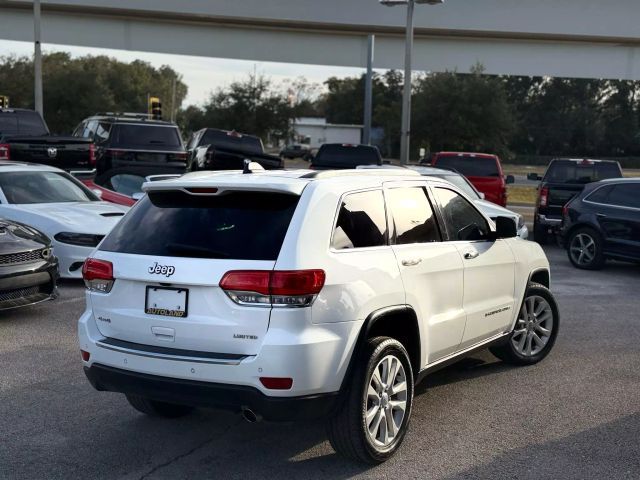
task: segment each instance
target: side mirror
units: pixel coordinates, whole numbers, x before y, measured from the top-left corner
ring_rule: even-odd
[[[94,188],[90,190],[94,193],[99,199],[102,199],[102,190],[96,188]]]
[[[506,184],[511,184],[515,183],[515,177],[512,175],[507,175],[506,180]]]
[[[541,179],[541,177],[536,173],[530,173],[527,175],[527,179],[533,181],[540,181]]]
[[[144,197],[145,193],[143,192],[135,192],[134,194],[133,192],[132,199],[136,201],[137,201]]]
[[[495,239],[508,238],[513,238],[517,236],[517,228],[516,224],[512,218],[502,216],[498,216],[495,220],[496,226]]]

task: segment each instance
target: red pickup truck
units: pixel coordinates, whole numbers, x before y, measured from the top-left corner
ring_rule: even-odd
[[[431,165],[435,167],[454,170],[463,175],[470,181],[477,190],[485,195],[485,199],[501,206],[506,207],[507,201],[507,195],[506,184],[513,183],[514,179],[511,175],[505,177],[501,165],[499,157],[491,154],[458,152],[440,152],[432,155],[431,160]]]

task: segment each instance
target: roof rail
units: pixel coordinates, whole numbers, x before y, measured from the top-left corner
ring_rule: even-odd
[[[417,171],[406,169],[394,169],[390,168],[388,169],[381,168],[379,169],[362,169],[336,170],[314,171],[301,176],[300,178],[317,179],[334,178],[344,176],[418,176],[422,176]]]
[[[99,112],[93,116],[100,116],[123,117],[136,118],[147,119],[153,119],[153,115],[148,113],[124,112]]]

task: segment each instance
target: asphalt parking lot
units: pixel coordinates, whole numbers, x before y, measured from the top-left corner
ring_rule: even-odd
[[[345,461],[332,452],[320,422],[293,424],[246,423],[238,414],[209,410],[178,420],[149,419],[133,410],[121,395],[93,391],[83,375],[76,340],[76,321],[84,306],[84,289],[80,283],[63,283],[60,300],[0,315],[0,479],[72,478],[228,478],[414,478],[465,479],[469,478],[530,479],[640,478],[640,266],[611,262],[605,270],[592,273],[574,270],[561,249],[552,246],[546,250],[552,264],[553,288],[561,308],[561,331],[554,350],[543,363],[527,368],[508,367],[483,352],[431,376],[418,387],[410,431],[402,449],[386,464],[373,468]]]

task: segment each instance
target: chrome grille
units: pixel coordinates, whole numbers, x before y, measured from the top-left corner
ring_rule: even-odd
[[[39,250],[36,250],[11,254],[0,255],[0,265],[10,265],[19,264],[37,261],[46,257],[43,254],[43,249]]]

